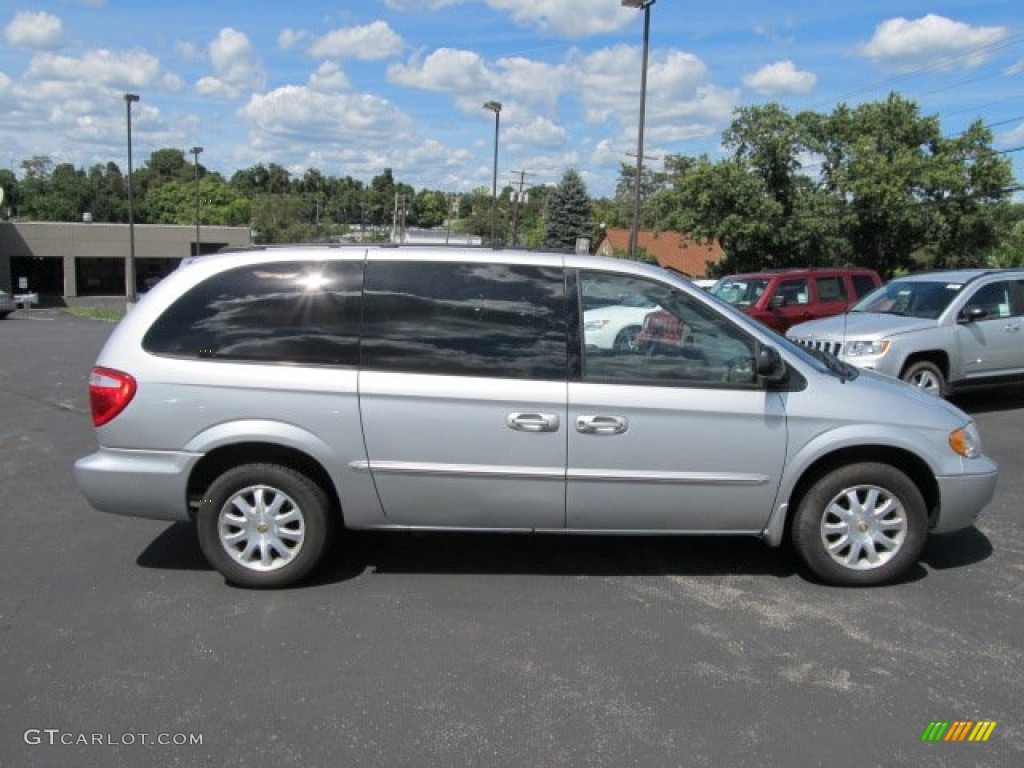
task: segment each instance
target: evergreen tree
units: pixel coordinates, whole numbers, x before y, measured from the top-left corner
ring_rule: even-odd
[[[591,213],[590,202],[584,182],[576,170],[568,169],[559,183],[547,197],[546,210],[546,223],[543,243],[544,247],[565,248],[574,248],[578,238],[589,237],[591,233]]]

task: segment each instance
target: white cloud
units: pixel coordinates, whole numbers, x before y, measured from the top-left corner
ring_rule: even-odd
[[[383,146],[389,146],[408,139],[412,126],[410,118],[386,100],[369,94],[325,94],[304,86],[285,86],[263,94],[254,94],[239,114],[249,124],[251,131],[266,138],[270,137],[317,141],[325,140],[349,145],[368,142]]]
[[[277,44],[280,50],[285,51],[289,49],[306,37],[306,32],[288,28],[284,28],[279,32]]]
[[[314,57],[335,59],[350,58],[368,61],[385,59],[401,53],[403,46],[402,38],[394,32],[386,22],[377,21],[367,25],[334,30],[323,36],[314,40],[309,49],[309,54]]]
[[[1024,58],[1005,70],[1005,74],[1008,76],[1013,76],[1018,75],[1024,73]]]
[[[390,82],[405,86],[440,92],[459,93],[488,91],[495,79],[481,56],[473,51],[439,48],[421,61],[414,61],[409,64],[393,64],[387,69]]]
[[[198,55],[198,51],[197,47],[194,43],[186,41],[177,41],[174,45],[175,53],[181,58],[190,61],[196,59]]]
[[[792,61],[786,60],[767,65],[754,73],[743,77],[743,84],[761,94],[773,95],[786,93],[797,94],[805,94],[811,91],[816,84],[817,80],[816,76],[810,72],[798,70]]]
[[[385,6],[391,10],[402,12],[405,11],[415,11],[424,10],[433,11],[460,4],[465,0],[384,0]]]
[[[978,27],[932,14],[914,20],[909,20],[901,17],[887,20],[878,25],[871,40],[861,45],[858,50],[863,56],[880,61],[888,61],[907,67],[940,61],[947,58],[946,67],[951,67],[957,59],[963,59],[968,66],[976,66],[985,60],[986,54],[984,49],[1006,38],[1008,34],[1007,27]]]
[[[504,134],[502,138],[507,147],[525,146],[552,149],[557,149],[565,146],[568,141],[568,135],[565,128],[548,119],[539,116],[526,123],[511,126]]]
[[[513,21],[522,26],[535,29],[545,34],[577,38],[609,33],[622,29],[643,15],[635,9],[623,8],[619,0],[485,0],[490,7],[509,14]]]
[[[500,88],[501,92],[509,94],[517,100],[523,103],[549,109],[555,106],[559,98],[571,84],[572,74],[565,65],[555,65],[519,57],[501,58],[495,63],[496,80],[488,85],[492,88]]]
[[[8,43],[16,47],[38,50],[51,50],[60,46],[63,41],[63,31],[61,19],[45,12],[30,12],[26,11],[17,13],[5,29],[5,37]]]
[[[996,138],[1001,145],[1009,145],[1016,146],[1024,142],[1024,123],[1021,123],[1016,129],[1000,135]]]
[[[35,55],[30,62],[28,73],[33,79],[115,87],[129,86],[138,88],[153,85],[161,81],[160,63],[157,58],[143,51],[114,52],[102,49],[87,52],[80,58],[44,53]]]
[[[343,91],[349,88],[349,80],[338,64],[331,62],[322,62],[309,79],[309,86],[312,90],[323,92]]]
[[[258,91],[263,89],[266,77],[262,65],[256,57],[252,46],[247,36],[229,26],[221,29],[209,46],[211,62],[214,70],[214,75],[201,78],[196,84],[197,91],[203,96],[231,99],[237,98],[247,91]]]
[[[517,102],[539,108],[552,109],[570,84],[571,74],[564,66],[544,63],[518,57],[500,59],[491,68],[477,52],[442,48],[434,51],[422,60],[414,59],[405,64],[395,64],[388,68],[389,81],[399,85],[448,94],[461,110],[472,113],[479,110],[483,101],[494,99],[504,102]]]

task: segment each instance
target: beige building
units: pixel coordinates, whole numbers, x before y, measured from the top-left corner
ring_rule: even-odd
[[[125,224],[47,222],[4,222],[0,224],[0,288],[14,292],[33,291],[40,295],[42,303],[60,303],[61,299],[98,296],[125,296],[125,269],[130,251],[129,226]],[[136,289],[141,293],[176,267],[181,259],[195,252],[196,229],[192,226],[135,224],[134,230]],[[211,253],[227,246],[251,245],[251,230],[241,227],[201,226],[199,253]]]

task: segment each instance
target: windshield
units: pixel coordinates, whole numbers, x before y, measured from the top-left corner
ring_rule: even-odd
[[[709,290],[715,296],[735,306],[753,306],[764,292],[769,282],[768,278],[724,278]]]
[[[922,318],[935,319],[948,307],[963,287],[963,283],[934,281],[897,280],[884,285],[866,296],[851,308],[851,312],[890,314]]]

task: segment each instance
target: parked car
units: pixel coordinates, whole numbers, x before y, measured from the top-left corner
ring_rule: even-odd
[[[832,268],[794,269],[741,274],[722,278],[710,289],[713,295],[735,306],[776,331],[783,332],[795,324],[842,313],[853,303],[882,284],[882,280],[877,273],[868,268]]]
[[[787,333],[792,340],[807,347],[824,350],[849,363],[904,380],[932,394],[942,396],[971,387],[1024,381],[1024,269],[940,271],[916,274],[896,279],[859,301],[846,316],[797,325]]]
[[[4,291],[0,289],[0,319],[4,319],[18,308],[12,296]]]
[[[92,505],[109,513],[194,522],[206,558],[233,584],[273,588],[300,581],[322,560],[332,536],[346,529],[753,535],[776,547],[788,539],[811,571],[828,582],[868,586],[898,578],[917,561],[928,533],[968,528],[994,493],[998,468],[983,452],[974,422],[953,404],[792,344],[683,279],[651,265],[582,255],[358,246],[273,248],[205,257],[175,271],[145,295],[109,337],[90,376],[89,395],[99,449],[75,462],[76,482]],[[648,310],[637,344],[605,347],[586,341],[584,307],[617,306]]]
[[[660,308],[641,295],[630,295],[622,297],[614,297],[614,303],[584,309],[583,318],[584,338],[585,344],[606,350],[610,349],[623,350],[636,348],[637,338],[648,315]]]
[[[23,309],[30,308],[39,303],[39,295],[35,292],[22,292],[14,295],[14,301],[18,308]]]

